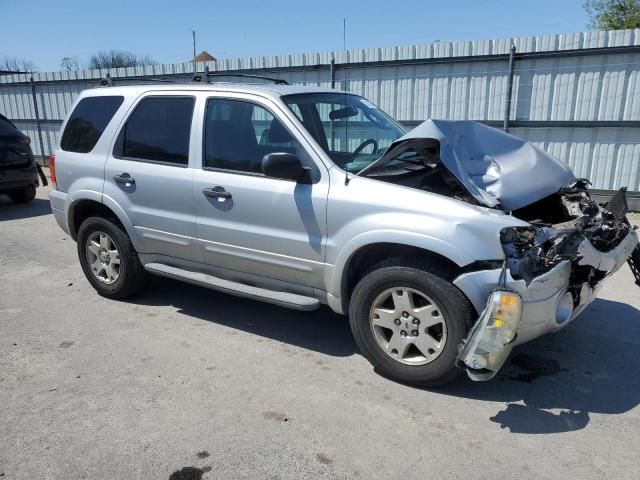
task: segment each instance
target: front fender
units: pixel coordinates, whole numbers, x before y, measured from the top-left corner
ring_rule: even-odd
[[[344,270],[355,253],[362,248],[372,244],[389,243],[403,245],[424,249],[442,256],[462,267],[476,260],[466,252],[452,244],[443,240],[427,235],[419,233],[392,229],[382,229],[362,233],[348,241],[339,252],[333,265],[327,273],[328,292],[335,296],[340,296]]]

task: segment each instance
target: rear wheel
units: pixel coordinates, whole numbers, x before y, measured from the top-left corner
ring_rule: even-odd
[[[8,195],[14,203],[26,203],[30,202],[35,199],[36,194],[36,190],[35,185],[32,184],[21,190],[10,192]]]
[[[147,274],[127,234],[119,225],[112,221],[101,217],[88,217],[81,225],[78,232],[77,247],[80,262],[86,277],[99,294],[109,298],[122,299],[134,294],[143,288],[147,279]]]
[[[474,309],[466,297],[451,283],[445,279],[451,276],[444,268],[433,265],[407,266],[408,262],[396,259],[387,261],[373,268],[357,285],[353,293],[350,306],[350,324],[357,344],[363,354],[381,374],[404,383],[422,386],[435,386],[452,380],[462,371],[455,366],[459,343],[466,335],[473,321]]]

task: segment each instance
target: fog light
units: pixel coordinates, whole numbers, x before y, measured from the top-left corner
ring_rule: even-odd
[[[507,291],[495,290],[489,296],[486,307],[465,341],[459,357],[467,367],[477,370],[489,370],[494,373],[498,371],[511,350],[512,346],[508,346],[515,339],[522,315],[522,298],[516,293]]]
[[[558,325],[560,325],[566,322],[570,319],[573,312],[574,305],[572,293],[566,292],[560,299],[557,305],[556,310],[556,321]]]

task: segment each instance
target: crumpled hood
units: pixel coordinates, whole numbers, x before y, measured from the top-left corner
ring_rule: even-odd
[[[409,149],[416,143],[414,139],[423,139],[427,142],[437,141],[440,146],[440,157],[443,164],[467,189],[472,196],[482,204],[493,207],[499,203],[507,211],[516,210],[552,194],[575,180],[573,173],[567,165],[543,152],[528,142],[497,129],[472,121],[427,120],[394,142],[383,156],[375,163],[380,164],[391,160],[403,151],[403,143]]]

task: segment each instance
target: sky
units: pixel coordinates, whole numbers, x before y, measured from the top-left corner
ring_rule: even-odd
[[[382,47],[429,43],[436,41],[473,40],[586,31],[588,22],[582,6],[584,0],[340,0],[305,1],[301,0],[170,1],[154,0],[98,2],[94,0],[0,0],[0,57],[11,56],[27,59],[35,63],[39,71],[57,71],[62,58],[76,56],[85,63],[98,50],[121,49],[148,55],[160,63],[178,63],[192,59],[192,29],[196,29],[197,51],[206,50],[218,59],[340,50],[343,46],[343,17],[347,22],[346,49]]]

